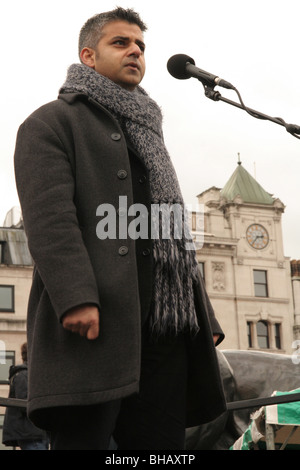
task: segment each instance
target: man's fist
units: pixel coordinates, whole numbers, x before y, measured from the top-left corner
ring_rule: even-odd
[[[93,305],[83,305],[70,310],[65,314],[62,320],[62,324],[64,328],[85,337],[90,340],[96,339],[99,334],[99,311],[97,307]]]

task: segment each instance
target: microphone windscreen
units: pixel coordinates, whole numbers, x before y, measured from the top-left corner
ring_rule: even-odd
[[[187,79],[191,77],[191,75],[187,72],[186,68],[186,64],[189,63],[195,65],[195,64],[194,60],[190,57],[184,54],[178,54],[173,56],[169,59],[167,64],[167,68],[170,74],[174,77],[178,79]]]

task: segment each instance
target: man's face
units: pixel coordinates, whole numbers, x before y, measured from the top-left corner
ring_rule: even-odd
[[[90,49],[90,62],[88,63],[84,60],[82,61],[96,70],[100,74],[110,79],[124,88],[133,91],[136,86],[141,82],[145,72],[145,60],[144,55],[145,45],[143,41],[143,34],[141,30],[137,25],[118,20],[109,23],[105,25],[102,32],[102,36],[96,47],[95,51]],[[85,48],[82,52],[82,60],[85,55],[83,55]]]

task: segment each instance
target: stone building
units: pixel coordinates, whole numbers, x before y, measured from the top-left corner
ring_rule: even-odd
[[[199,266],[203,275],[208,293],[218,318],[226,334],[222,349],[259,349],[290,354],[292,350],[294,322],[294,311],[290,260],[284,256],[282,233],[282,215],[285,208],[282,202],[265,191],[262,187],[248,172],[239,161],[236,169],[222,189],[212,187],[198,195],[198,202],[204,209],[204,239],[202,248],[197,251]],[[298,290],[297,321],[300,325],[300,279],[298,270],[298,279],[294,277],[293,283]]]

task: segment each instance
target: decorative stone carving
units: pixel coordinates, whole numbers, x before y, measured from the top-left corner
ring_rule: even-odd
[[[212,262],[212,269],[213,285],[213,289],[218,291],[222,291],[225,290],[225,263],[221,262]]]

